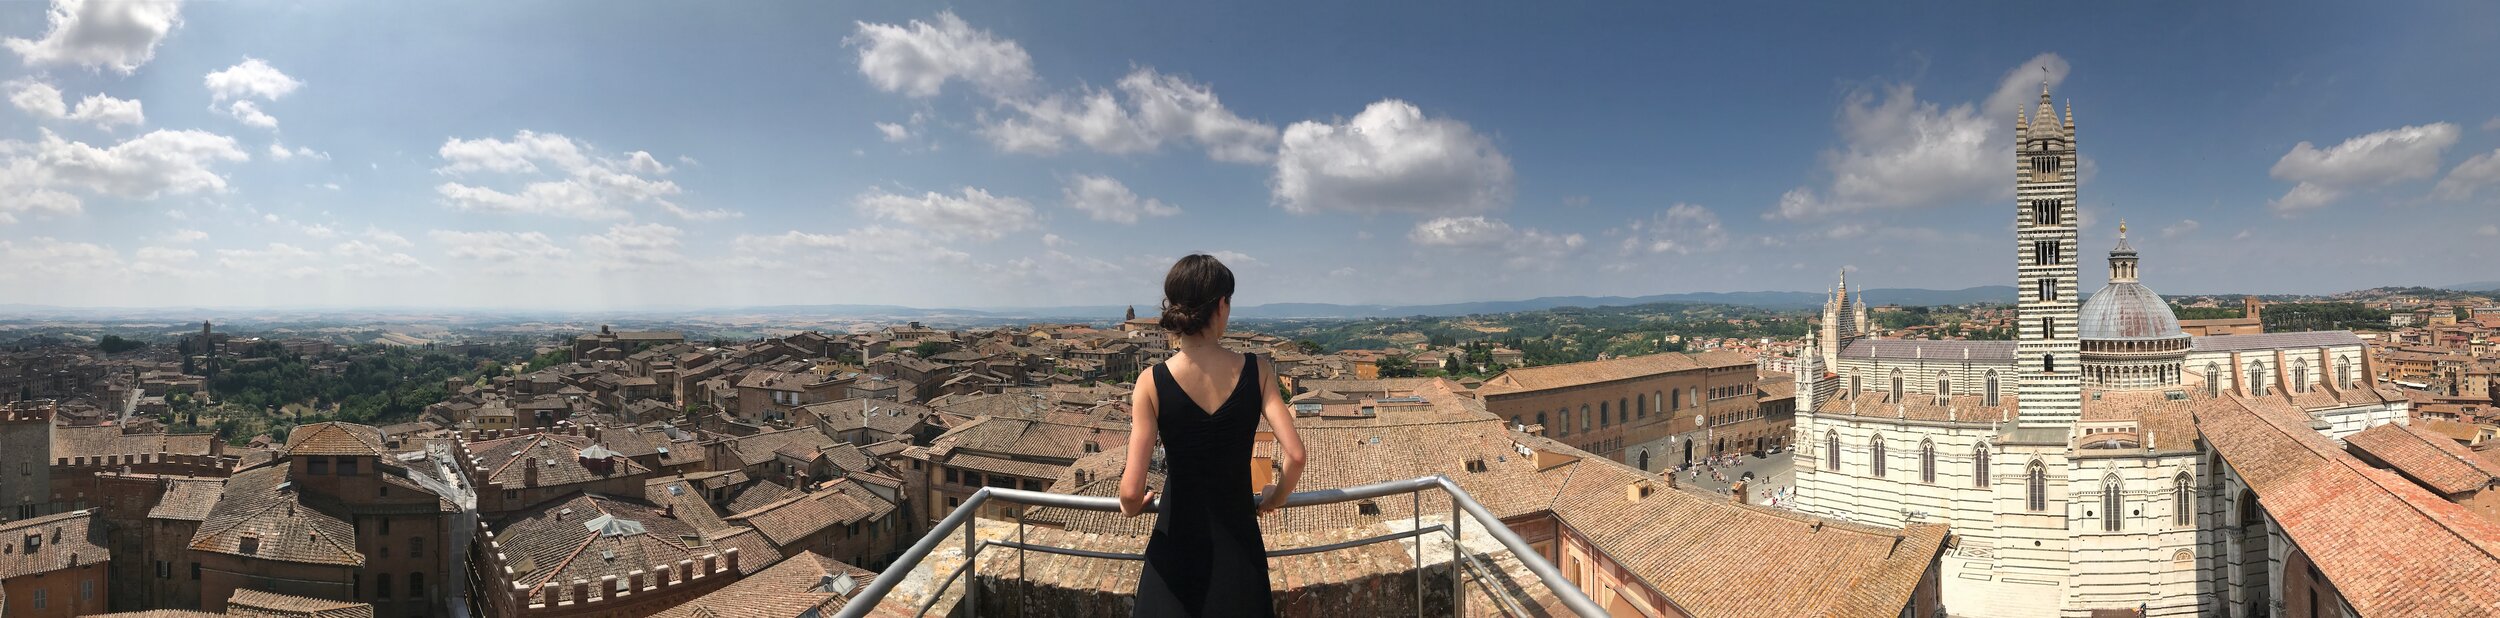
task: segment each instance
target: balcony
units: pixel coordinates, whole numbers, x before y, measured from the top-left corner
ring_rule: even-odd
[[[1367,507],[1405,495],[1414,516],[1382,533],[1352,538],[1269,537],[1272,585],[1278,583],[1277,610],[1296,615],[1536,616],[1569,615],[1588,617],[1608,615],[1516,533],[1447,477],[1437,475],[1357,486],[1297,493],[1288,498],[1286,510],[1360,501]],[[1142,560],[1143,538],[1087,534],[974,516],[989,501],[1099,513],[1117,513],[1118,499],[985,487],[958,506],[869,585],[853,593],[838,617],[952,615],[1127,615],[1136,571],[1121,565]],[[1445,493],[1452,508],[1445,514],[1424,514],[1424,493]],[[1345,535],[1379,532],[1377,526]]]

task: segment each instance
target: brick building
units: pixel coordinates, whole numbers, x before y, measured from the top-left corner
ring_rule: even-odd
[[[637,495],[652,472],[641,464],[582,435],[524,430],[521,435],[494,438],[502,433],[474,432],[461,444],[466,456],[459,461],[460,472],[475,485],[477,514],[491,518],[584,491],[617,495]]]
[[[107,608],[112,579],[107,569],[111,559],[103,527],[94,524],[94,511],[83,510],[0,523],[0,568],[0,613],[13,618],[66,618],[104,612]]]
[[[1617,461],[1638,462],[1637,452],[1627,452],[1627,446],[1667,441],[1669,452],[1653,454],[1678,467],[1700,458],[1729,451],[1730,446],[1717,442],[1710,421],[1729,422],[1757,417],[1757,377],[1753,358],[1731,352],[1707,352],[1699,354],[1671,353],[1512,369],[1484,383],[1477,391],[1490,412],[1515,425],[1542,426],[1544,436]]]
[[[187,575],[199,581],[201,609],[220,612],[235,590],[246,588],[299,596],[373,604],[377,616],[432,616],[445,610],[439,586],[453,573],[445,549],[458,508],[433,488],[443,486],[431,466],[409,467],[385,450],[381,432],[370,426],[330,421],[296,428],[279,460],[238,472],[227,480],[188,544],[194,561]]]

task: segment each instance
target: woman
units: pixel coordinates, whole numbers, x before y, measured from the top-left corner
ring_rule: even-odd
[[[1220,345],[1229,316],[1234,283],[1232,273],[1214,257],[1201,254],[1182,258],[1167,274],[1160,325],[1175,338],[1177,353],[1138,380],[1132,398],[1132,426],[1120,496],[1123,516],[1136,516],[1155,503],[1159,514],[1147,548],[1133,613],[1139,616],[1268,616],[1273,614],[1264,543],[1255,518],[1281,507],[1303,473],[1304,453],[1273,369],[1251,354],[1235,354]],[[1274,430],[1284,475],[1253,502],[1244,495],[1250,488],[1249,464],[1260,418]],[[1149,463],[1160,438],[1168,466],[1161,501],[1146,490]]]

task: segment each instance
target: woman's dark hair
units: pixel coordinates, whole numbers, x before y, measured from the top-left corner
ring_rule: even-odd
[[[1233,295],[1235,282],[1232,272],[1215,257],[1204,254],[1193,254],[1179,260],[1169,270],[1164,285],[1164,296],[1159,325],[1168,332],[1183,335],[1196,335],[1205,331],[1211,326],[1221,302]]]

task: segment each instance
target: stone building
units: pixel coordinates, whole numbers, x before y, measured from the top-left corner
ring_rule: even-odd
[[[769,541],[751,528],[729,527],[706,530],[697,525],[699,514],[630,497],[577,493],[568,499],[540,504],[498,522],[481,523],[476,538],[483,549],[472,563],[480,574],[477,595],[487,615],[502,618],[641,616],[683,603],[769,566],[779,558]]]
[[[1510,369],[1487,381],[1476,390],[1490,412],[1516,425],[1543,426],[1542,435],[1618,461],[1636,461],[1639,455],[1627,452],[1628,447],[1666,441],[1670,452],[1656,454],[1677,467],[1703,457],[1763,447],[1742,438],[1737,445],[1718,440],[1711,422],[1758,418],[1755,363],[1750,357],[1730,352],[1707,352],[1698,354],[1670,353]]]
[[[450,569],[452,527],[460,510],[438,488],[447,486],[430,464],[412,467],[385,449],[382,433],[370,426],[328,421],[296,428],[278,460],[237,472],[226,481],[187,545],[194,560],[189,576],[198,581],[201,609],[219,612],[239,588],[374,605],[378,616],[430,616],[446,611],[440,589],[456,571]]]
[[[526,430],[520,435],[496,438],[481,430],[460,445],[466,456],[459,461],[460,472],[476,487],[476,511],[480,516],[494,517],[586,491],[616,495],[637,495],[651,472],[646,466],[600,444],[591,437],[557,432],[535,432]]]
[[[54,512],[52,483],[50,475],[51,450],[55,428],[53,414],[56,406],[49,400],[22,400],[0,405],[0,462],[5,462],[8,473],[0,475],[0,520],[25,519]]]
[[[1956,541],[1940,562],[1942,613],[1955,616],[2472,615],[2496,607],[2489,577],[2500,572],[2500,558],[2484,549],[2500,542],[2500,528],[2466,515],[2467,509],[2346,454],[2337,442],[2409,420],[2407,397],[2375,380],[2359,341],[2348,332],[2192,335],[2182,329],[2166,302],[2139,281],[2138,255],[2121,230],[2107,286],[2079,304],[2074,296],[2074,120],[2056,121],[2044,90],[2037,114],[2017,122],[2018,341],[2010,342],[1910,342],[1867,338],[1827,310],[1826,323],[1840,326],[1804,354],[1796,380],[1796,506],[1806,512],[1882,527],[1951,526]],[[2407,573],[2351,548],[2361,539],[2438,554],[2437,573]],[[2333,528],[2369,518],[2383,536]],[[1806,360],[1835,358],[1829,373]]]

